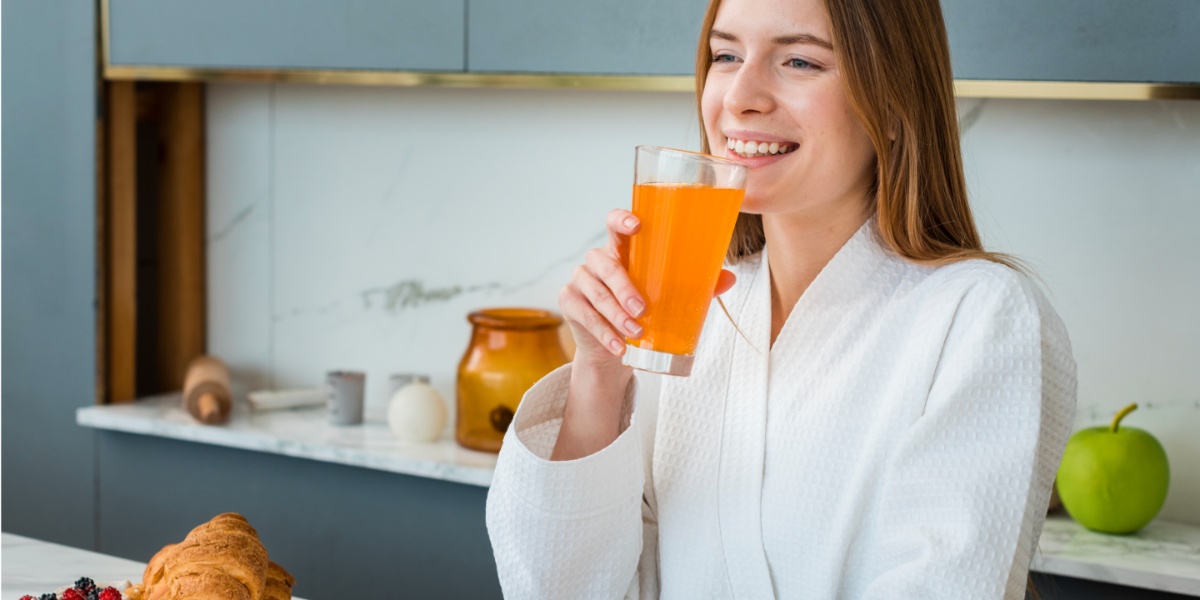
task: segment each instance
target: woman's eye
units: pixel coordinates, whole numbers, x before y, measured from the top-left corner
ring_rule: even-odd
[[[802,69],[817,69],[816,65],[813,64],[803,59],[797,58],[790,58],[786,63],[787,66],[791,68]]]
[[[730,54],[715,54],[712,58],[712,63],[728,63],[735,62],[736,59],[737,58]]]

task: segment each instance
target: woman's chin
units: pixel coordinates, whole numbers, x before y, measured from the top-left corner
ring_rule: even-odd
[[[768,210],[769,204],[769,196],[760,191],[750,187],[747,190],[740,208],[740,212],[759,215]]]

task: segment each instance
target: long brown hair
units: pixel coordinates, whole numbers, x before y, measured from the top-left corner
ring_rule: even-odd
[[[1017,260],[984,250],[969,207],[961,156],[948,42],[939,0],[824,0],[830,18],[834,48],[846,96],[873,143],[876,153],[876,177],[871,188],[871,204],[880,241],[899,256],[920,264],[939,265],[978,257],[1017,268]],[[703,22],[696,62],[697,101],[703,152],[710,152],[700,104],[711,61],[709,38],[721,0],[711,0]],[[766,242],[760,215],[740,213],[726,257],[732,263],[763,248]]]

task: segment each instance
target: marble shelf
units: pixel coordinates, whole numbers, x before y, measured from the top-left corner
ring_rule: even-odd
[[[1046,520],[1032,566],[1035,571],[1164,592],[1200,597],[1200,526],[1157,520],[1152,522],[1135,534],[1122,536],[1101,534],[1089,531],[1065,515],[1052,515]]]
[[[473,451],[459,447],[450,434],[435,442],[419,444],[398,441],[384,423],[370,422],[355,426],[332,426],[327,423],[324,408],[307,408],[256,413],[242,404],[236,407],[228,423],[216,426],[200,424],[183,410],[179,392],[143,398],[135,403],[84,407],[76,410],[76,422],[85,427],[183,440],[354,466],[485,487],[489,487],[496,462],[495,454]]]

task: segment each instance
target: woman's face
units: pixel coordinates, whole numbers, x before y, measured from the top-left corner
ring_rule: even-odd
[[[743,211],[762,214],[799,213],[814,216],[849,210],[865,210],[867,188],[872,183],[875,154],[872,143],[848,103],[831,44],[830,24],[822,0],[724,0],[718,10],[710,40],[713,62],[708,73],[702,99],[703,119],[712,153],[739,161],[750,167]]]

